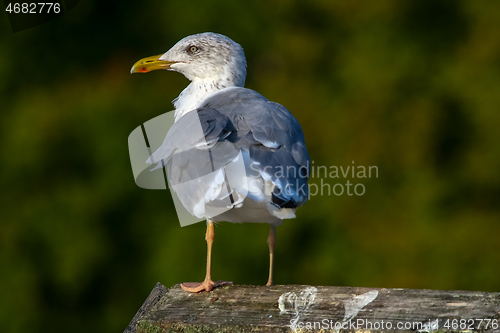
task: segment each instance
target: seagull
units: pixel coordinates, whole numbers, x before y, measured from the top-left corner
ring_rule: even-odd
[[[281,225],[284,219],[294,218],[296,209],[305,204],[308,198],[309,158],[302,129],[296,118],[282,105],[268,100],[257,92],[244,87],[246,75],[246,62],[243,47],[224,35],[208,32],[185,37],[164,54],[141,59],[132,66],[131,73],[145,73],[160,69],[182,73],[191,82],[173,102],[175,109],[175,122],[169,130],[162,145],[148,158],[147,163],[157,164],[156,168],[166,167],[169,182],[186,209],[193,215],[206,220],[207,263],[205,280],[201,283],[189,282],[180,284],[182,288],[189,292],[211,291],[215,287],[233,283],[229,281],[213,281],[211,277],[211,256],[215,233],[213,223],[223,221],[236,223],[249,222],[270,224],[270,230],[267,240],[270,255],[269,276],[266,286],[273,285],[274,250],[276,243],[276,226]]]

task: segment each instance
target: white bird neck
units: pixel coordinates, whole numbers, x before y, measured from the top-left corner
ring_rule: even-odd
[[[188,112],[193,110],[198,107],[199,107],[200,103],[212,94],[222,89],[230,87],[244,87],[244,81],[235,83],[229,80],[222,79],[220,80],[209,80],[195,79],[189,84],[173,102],[175,109],[175,122]]]

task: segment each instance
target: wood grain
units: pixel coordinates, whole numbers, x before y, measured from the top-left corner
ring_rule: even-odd
[[[454,291],[342,287],[290,285],[279,285],[270,287],[239,285],[226,286],[215,289],[211,292],[192,294],[186,292],[176,285],[169,289],[158,283],[125,331],[126,333],[203,332],[350,332],[358,331],[369,332],[461,332],[465,331],[484,332],[500,332],[500,316],[500,293],[461,291]]]

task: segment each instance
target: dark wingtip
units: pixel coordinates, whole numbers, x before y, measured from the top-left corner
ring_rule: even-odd
[[[280,190],[276,187],[275,188],[272,194],[271,203],[275,206],[279,208],[297,208],[298,204],[292,199],[285,200],[282,196],[282,194]]]

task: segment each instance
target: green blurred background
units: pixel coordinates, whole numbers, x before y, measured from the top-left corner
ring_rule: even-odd
[[[365,196],[315,196],[279,229],[275,283],[375,287],[390,287],[500,291],[500,110],[500,2],[496,1],[273,1],[252,2],[159,0],[145,2],[85,0],[64,16],[41,26],[13,34],[5,14],[0,18],[0,187],[0,332],[122,332],[158,280],[168,287],[178,282],[203,280],[206,250],[204,222],[181,229],[168,191],[143,190],[134,184],[126,140],[130,132],[142,123],[173,108],[171,102],[189,82],[181,74],[166,72],[130,76],[129,69],[137,59],[167,51],[178,40],[190,34],[208,31],[223,33],[244,46],[248,62],[247,86],[286,106],[301,122],[312,161],[317,165],[351,165],[378,166],[379,178],[350,180],[366,186]],[[266,284],[268,264],[267,225],[220,223],[216,229],[212,277],[242,284]],[[327,179],[330,184],[345,183],[345,179]]]

